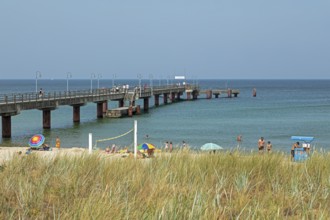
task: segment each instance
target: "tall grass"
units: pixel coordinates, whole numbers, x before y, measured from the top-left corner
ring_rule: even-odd
[[[330,219],[330,161],[328,155],[315,154],[308,160],[302,163],[293,163],[288,156],[276,153],[268,155],[247,154],[236,152],[217,154],[175,153],[168,155],[159,155],[155,158],[135,160],[131,158],[111,159],[97,155],[67,156],[58,156],[52,159],[46,159],[37,155],[17,156],[0,166],[0,219],[239,219],[281,219],[285,218],[302,219]]]

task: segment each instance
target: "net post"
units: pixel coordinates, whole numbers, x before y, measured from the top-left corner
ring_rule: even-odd
[[[134,157],[136,160],[137,156],[137,120],[134,120]]]
[[[93,153],[92,152],[92,133],[89,133],[89,154]]]

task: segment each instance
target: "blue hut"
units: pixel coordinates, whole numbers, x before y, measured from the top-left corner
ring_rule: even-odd
[[[294,161],[303,161],[307,159],[310,152],[311,143],[314,139],[314,137],[304,136],[291,136],[291,140],[296,141],[302,142],[301,147],[299,148],[295,148],[294,151]]]

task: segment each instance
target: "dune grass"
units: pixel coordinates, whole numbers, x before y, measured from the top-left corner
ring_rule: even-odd
[[[329,156],[324,154],[314,154],[308,161],[301,163],[290,162],[289,156],[278,153],[267,155],[247,154],[236,152],[217,154],[180,153],[159,155],[155,158],[135,160],[131,158],[111,159],[102,157],[97,154],[77,156],[58,156],[52,159],[46,159],[36,155],[16,156],[11,160],[0,166],[0,219],[238,219],[281,219],[285,218],[300,219],[330,219],[330,213],[330,163]]]

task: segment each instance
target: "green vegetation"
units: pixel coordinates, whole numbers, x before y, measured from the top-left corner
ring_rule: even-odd
[[[0,219],[237,219],[281,219],[285,218],[300,219],[330,219],[330,164],[329,155],[315,153],[308,161],[301,163],[290,162],[289,156],[275,153],[268,155],[247,154],[236,152],[217,154],[175,153],[168,155],[159,155],[155,158],[135,160],[131,158],[109,159],[99,155],[67,156],[58,156],[52,159],[46,159],[37,155],[17,156],[0,166]]]

